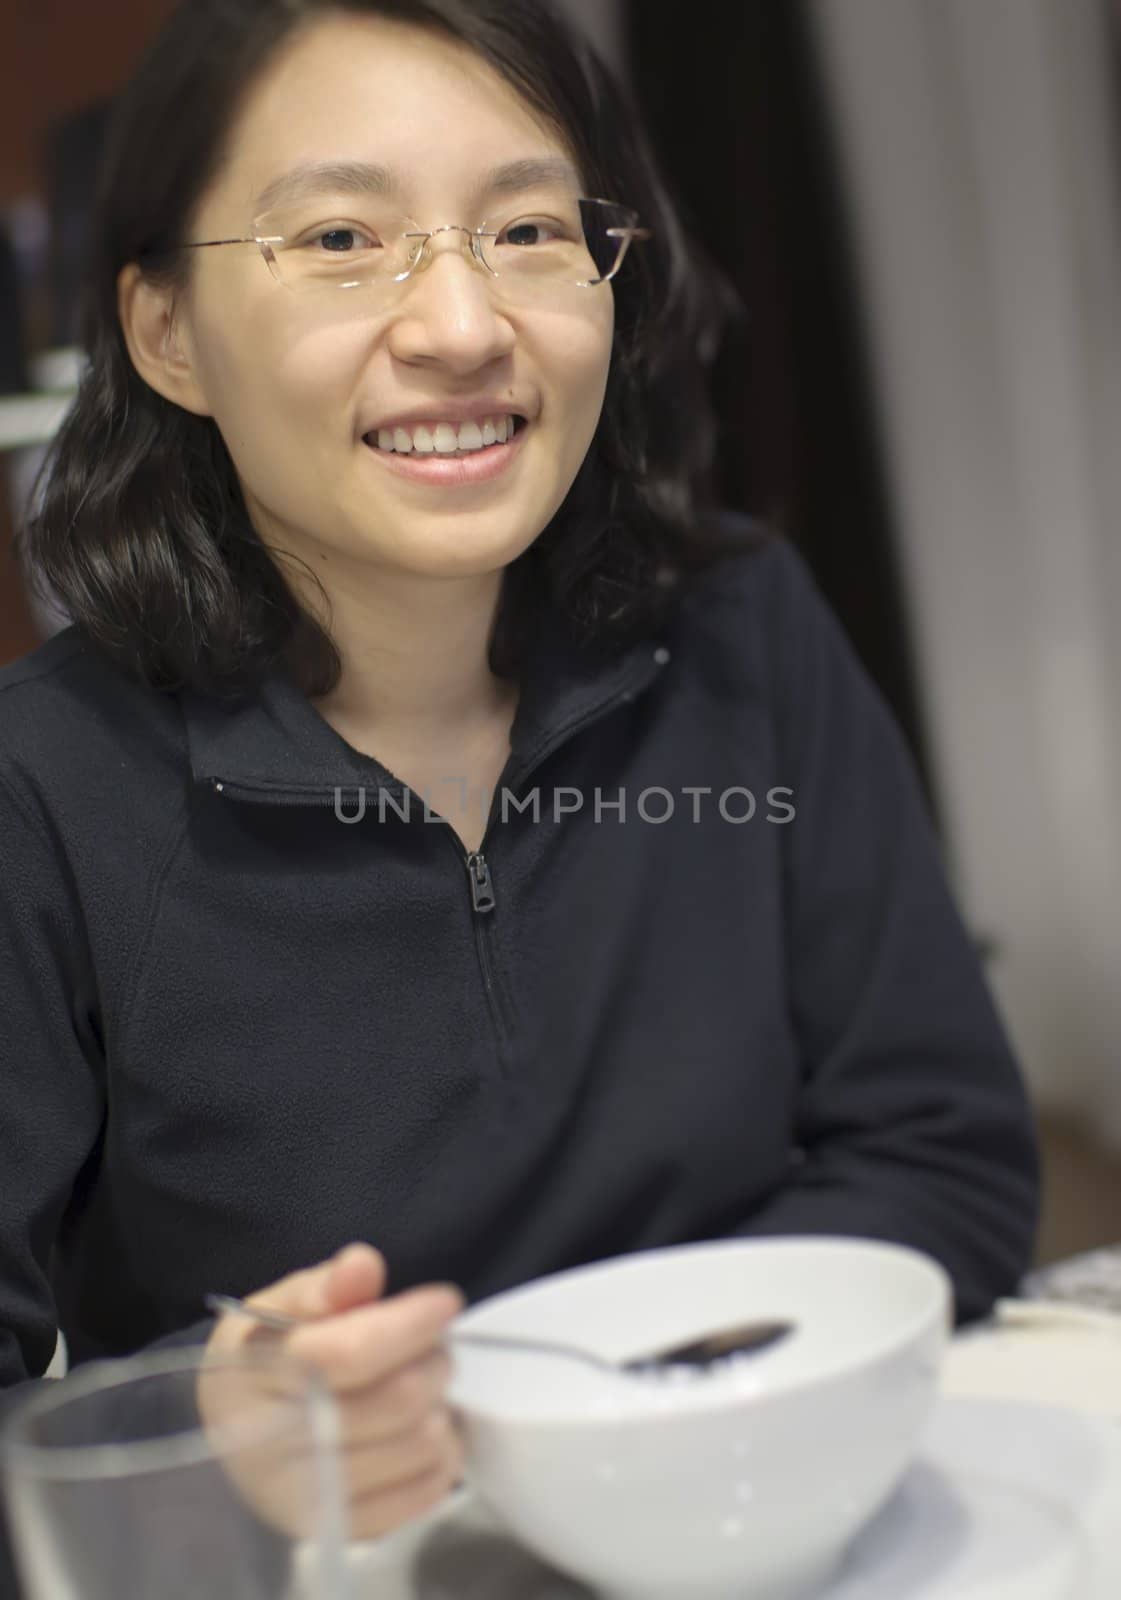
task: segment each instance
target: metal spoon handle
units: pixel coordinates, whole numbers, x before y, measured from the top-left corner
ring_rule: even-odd
[[[554,1354],[584,1362],[602,1371],[617,1372],[621,1369],[618,1364],[584,1349],[565,1344],[537,1338],[525,1338],[465,1330],[455,1332],[454,1342],[462,1342],[482,1348],[492,1347],[523,1352]]]
[[[304,1320],[288,1314],[256,1307],[237,1297],[218,1293],[209,1293],[203,1298],[206,1308],[217,1315],[232,1313],[242,1314],[254,1320],[263,1326],[279,1331],[289,1331],[301,1325]]]
[[[759,1320],[715,1332],[698,1340],[665,1347],[624,1362],[614,1362],[579,1347],[543,1339],[512,1336],[469,1330],[457,1330],[452,1341],[487,1347],[554,1354],[580,1361],[606,1372],[634,1372],[670,1365],[704,1366],[724,1356],[760,1351],[782,1340],[794,1331],[794,1323],[781,1320]],[[249,1316],[262,1325],[278,1331],[290,1331],[304,1321],[286,1314],[252,1306],[242,1299],[224,1294],[208,1294],[205,1298],[206,1308],[218,1314],[233,1312]]]
[[[549,1341],[468,1331],[455,1332],[454,1340],[479,1346],[505,1348],[523,1352],[527,1349],[552,1353],[587,1362],[603,1370],[618,1370],[614,1364],[589,1352],[570,1346]],[[305,1319],[253,1306],[235,1296],[213,1293],[205,1296],[205,1307],[216,1314],[236,1313],[248,1316],[263,1326],[279,1331],[288,1331],[301,1325]]]

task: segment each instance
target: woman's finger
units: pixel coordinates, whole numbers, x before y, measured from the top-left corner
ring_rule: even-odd
[[[443,1469],[460,1475],[464,1465],[464,1445],[451,1416],[445,1407],[429,1412],[419,1423],[395,1435],[348,1447],[342,1452],[342,1463],[347,1487],[352,1501],[360,1499],[372,1490],[391,1489],[425,1473]]]
[[[439,1468],[390,1489],[372,1489],[365,1495],[352,1501],[349,1510],[349,1532],[353,1539],[372,1539],[385,1536],[406,1523],[436,1508],[456,1486],[460,1478],[455,1472]]]
[[[463,1309],[464,1297],[454,1285],[428,1285],[297,1328],[285,1338],[286,1349],[294,1357],[320,1368],[337,1395],[372,1385],[440,1348],[445,1327]]]
[[[385,1257],[371,1245],[357,1242],[348,1245],[328,1260],[293,1272],[248,1297],[245,1302],[254,1309],[278,1312],[301,1320],[316,1320],[376,1301],[383,1295],[387,1279]]]
[[[420,1424],[424,1418],[441,1408],[451,1375],[451,1360],[442,1350],[435,1350],[428,1356],[401,1369],[380,1382],[342,1396],[339,1403],[340,1441],[344,1448],[351,1449],[390,1439]]]

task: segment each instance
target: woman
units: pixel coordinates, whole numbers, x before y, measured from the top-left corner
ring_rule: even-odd
[[[0,1123],[0,1376],[10,1385],[43,1372],[60,1325],[77,1360],[195,1333],[207,1290],[242,1292],[311,1320],[289,1343],[324,1367],[345,1403],[357,1531],[381,1532],[434,1503],[460,1471],[438,1334],[462,1301],[599,1256],[692,1239],[814,1231],[895,1239],[931,1252],[953,1275],[960,1319],[981,1316],[1027,1265],[1036,1214],[1036,1154],[1024,1091],[944,881],[902,741],[794,555],[706,502],[710,437],[698,361],[712,348],[714,291],[677,227],[613,84],[543,10],[519,0],[191,0],[155,44],[120,107],[101,184],[86,332],[91,368],[56,446],[24,556],[67,605],[76,625],[0,676],[3,1069]],[[200,1330],[221,1347],[249,1337],[236,1315]]]

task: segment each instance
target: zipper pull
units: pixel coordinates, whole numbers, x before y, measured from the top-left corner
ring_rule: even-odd
[[[488,912],[494,909],[496,903],[489,868],[482,854],[477,851],[468,855],[466,863],[471,887],[472,905],[475,912],[480,913]]]

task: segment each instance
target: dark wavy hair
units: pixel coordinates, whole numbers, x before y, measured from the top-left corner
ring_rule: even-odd
[[[179,290],[189,279],[193,252],[177,249],[219,161],[246,88],[292,32],[329,13],[368,13],[436,30],[473,48],[557,131],[576,159],[588,190],[632,205],[654,236],[631,250],[616,281],[616,328],[604,408],[593,443],[565,500],[545,530],[506,570],[489,657],[498,676],[515,677],[546,609],[556,612],[583,641],[614,646],[659,627],[687,570],[704,566],[726,547],[705,512],[713,504],[713,428],[705,372],[738,305],[725,279],[690,243],[651,160],[637,117],[596,53],[541,0],[185,0],[153,43],[113,111],[96,191],[80,334],[88,362],[73,406],[48,451],[17,549],[32,588],[59,601],[91,642],[131,675],[161,690],[190,686],[224,699],[251,694],[269,669],[282,662],[309,695],[325,695],[338,681],[342,661],[329,632],[300,604],[250,522],[232,460],[213,420],[189,413],[151,390],[132,366],[118,317],[117,277],[134,260],[150,279]]]

